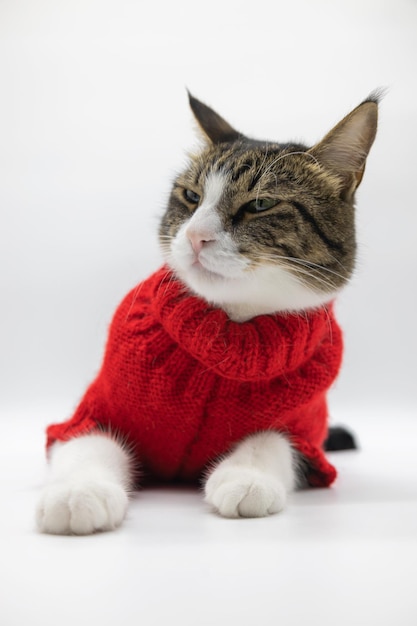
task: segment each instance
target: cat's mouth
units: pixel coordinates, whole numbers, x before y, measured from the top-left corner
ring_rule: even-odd
[[[212,280],[225,279],[224,275],[217,272],[210,268],[207,268],[199,259],[195,259],[191,266],[191,270],[195,273],[200,277],[204,277]]]

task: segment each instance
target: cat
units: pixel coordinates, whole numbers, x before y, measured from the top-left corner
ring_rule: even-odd
[[[356,251],[354,200],[376,132],[379,95],[376,91],[337,124],[321,141],[310,148],[301,144],[253,140],[238,132],[216,112],[189,94],[189,102],[203,141],[201,148],[191,155],[184,171],[176,179],[158,231],[165,265],[126,296],[113,318],[101,372],[87,390],[71,420],[48,427],[49,475],[37,507],[37,525],[41,532],[60,534],[84,534],[115,529],[122,523],[127,511],[129,495],[140,474],[166,480],[203,480],[205,501],[223,517],[263,517],[283,510],[288,493],[303,482],[319,486],[329,485],[337,474],[321,449],[327,434],[326,391],[336,377],[341,359],[342,341],[331,303],[353,275]]]

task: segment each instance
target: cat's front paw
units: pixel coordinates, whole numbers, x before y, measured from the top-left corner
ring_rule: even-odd
[[[128,497],[126,491],[117,483],[95,480],[78,482],[74,481],[52,483],[45,488],[38,503],[36,514],[37,525],[41,532],[56,534],[73,534],[82,535],[91,534],[97,531],[105,531],[112,530],[120,525],[125,515],[128,503]]]
[[[205,500],[219,512],[222,516],[230,518],[243,517],[262,517],[279,512],[284,508],[286,499],[286,490],[283,484],[274,477],[255,468],[247,468],[236,466],[224,466],[220,464],[209,477],[205,486]]]

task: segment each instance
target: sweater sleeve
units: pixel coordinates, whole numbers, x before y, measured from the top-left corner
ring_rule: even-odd
[[[155,293],[153,307],[156,316],[169,334],[180,346],[209,369],[227,378],[243,381],[267,380],[289,372],[297,368],[311,356],[329,333],[329,313],[324,310],[302,315],[259,316],[243,323],[232,322],[223,310],[208,307],[205,301],[186,292],[182,284],[172,280],[160,286]]]

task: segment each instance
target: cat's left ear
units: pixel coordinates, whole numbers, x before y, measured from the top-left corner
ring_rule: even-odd
[[[225,120],[213,110],[209,107],[195,98],[188,92],[190,106],[197,122],[204,135],[211,143],[216,144],[235,141],[244,136],[237,131]]]
[[[309,151],[318,161],[322,165],[336,174],[342,179],[342,185],[341,194],[346,197],[352,196],[362,179],[368,154],[376,135],[378,112],[378,104],[381,94],[376,91],[338,123],[319,143],[312,147]]]

